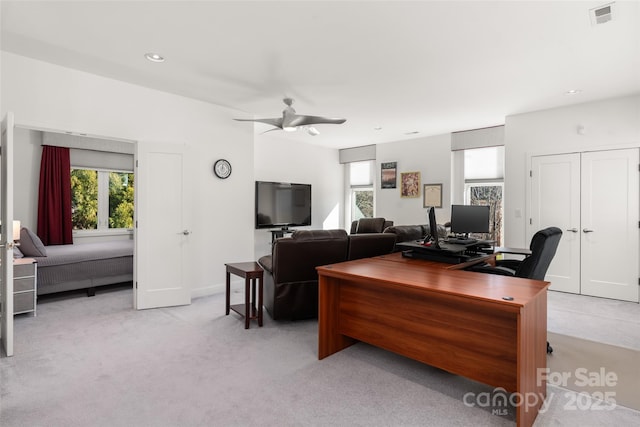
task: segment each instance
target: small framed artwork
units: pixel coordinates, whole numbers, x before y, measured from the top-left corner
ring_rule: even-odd
[[[423,190],[423,196],[424,200],[423,205],[425,208],[429,207],[442,208],[442,184],[425,184]]]
[[[397,170],[397,162],[382,162],[381,165],[381,189],[392,188],[396,188]]]
[[[401,197],[414,198],[419,197],[420,193],[420,172],[405,172],[401,174]]]

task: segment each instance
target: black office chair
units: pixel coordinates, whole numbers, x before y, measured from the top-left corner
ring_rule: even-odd
[[[548,268],[556,252],[562,233],[560,229],[556,227],[549,227],[535,233],[531,240],[530,247],[531,254],[527,256],[522,260],[497,260],[495,267],[488,264],[467,268],[471,271],[525,278],[537,280],[544,280]],[[554,350],[547,341],[547,353],[551,354]]]

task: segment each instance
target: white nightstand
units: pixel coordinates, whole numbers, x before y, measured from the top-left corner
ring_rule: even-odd
[[[14,314],[26,313],[33,312],[34,316],[36,315],[37,285],[37,279],[36,275],[37,269],[37,264],[34,259],[29,258],[14,259]]]

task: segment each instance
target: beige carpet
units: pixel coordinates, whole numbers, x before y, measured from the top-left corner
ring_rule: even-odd
[[[596,342],[549,332],[548,339],[554,350],[553,354],[547,358],[549,371],[548,382],[570,390],[588,394],[596,399],[603,398],[613,399],[617,405],[640,410],[640,394],[638,390],[640,382],[640,351]],[[578,398],[572,404],[579,408],[586,401]],[[602,409],[606,409],[608,403],[602,403]]]

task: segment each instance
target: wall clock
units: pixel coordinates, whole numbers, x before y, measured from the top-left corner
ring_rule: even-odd
[[[225,179],[229,177],[231,173],[232,169],[230,164],[227,160],[223,159],[220,159],[215,162],[213,169],[215,174],[218,178]]]

